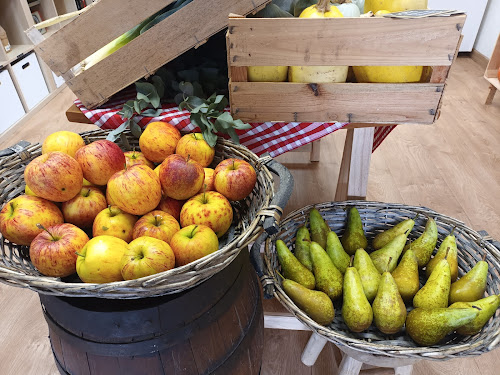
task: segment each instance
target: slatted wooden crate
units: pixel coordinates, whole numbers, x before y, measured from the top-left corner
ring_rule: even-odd
[[[136,38],[120,49],[85,71],[71,70],[87,57],[175,0],[150,0],[146,1],[128,0],[102,0],[90,9],[37,45],[36,50],[39,55],[57,75],[65,77],[67,84],[87,108],[93,108],[107,101],[112,95],[141,78],[151,75],[159,68],[184,52],[205,42],[208,38],[226,27],[229,13],[248,14],[260,9],[271,0],[195,0]]]
[[[274,19],[246,18],[235,16],[230,17],[227,38],[230,84],[230,102],[233,115],[245,121],[255,122],[268,121],[336,121],[363,124],[398,124],[409,123],[432,124],[438,116],[446,78],[450,67],[455,57],[466,15],[406,19],[384,18],[341,18],[319,19],[282,18]],[[247,66],[285,66],[320,66],[337,65],[360,66],[430,66],[427,70],[426,81],[419,83],[324,83],[323,84],[247,82]]]

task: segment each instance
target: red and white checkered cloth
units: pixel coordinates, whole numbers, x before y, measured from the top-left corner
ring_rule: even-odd
[[[309,123],[301,123],[297,122],[283,123],[264,122],[266,123],[252,123],[252,128],[245,130],[237,130],[241,143],[258,155],[268,152],[273,157],[277,156],[319,139],[343,127],[348,123],[323,123],[319,122]],[[135,90],[128,89],[116,94],[102,107],[92,110],[86,109],[79,99],[75,100],[76,105],[88,119],[98,126],[104,129],[116,129],[124,122],[118,113],[126,101],[135,98]],[[153,118],[138,116],[133,118],[142,129],[149,123],[155,121],[167,121],[182,131],[194,131],[200,129],[191,124],[189,111],[182,111],[174,104],[163,104],[161,115]],[[380,127],[375,129],[374,142],[372,152],[376,149],[393,129],[395,127]]]

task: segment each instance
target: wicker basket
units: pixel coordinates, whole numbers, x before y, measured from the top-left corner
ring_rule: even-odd
[[[472,336],[449,335],[440,345],[428,347],[417,346],[405,333],[404,328],[398,335],[383,335],[373,324],[368,331],[358,334],[349,331],[341,316],[341,300],[335,303],[335,320],[329,327],[319,325],[298,308],[284,292],[281,286],[281,278],[278,274],[279,266],[274,244],[275,240],[281,239],[292,249],[298,227],[304,224],[312,205],[290,213],[281,223],[279,233],[265,240],[263,285],[267,294],[272,294],[292,313],[303,323],[320,335],[342,348],[348,347],[368,354],[411,359],[443,359],[479,355],[493,349],[500,341],[500,308],[479,334]],[[415,239],[423,232],[427,216],[436,219],[439,235],[438,246],[454,227],[459,253],[459,277],[468,272],[485,253],[489,268],[486,294],[500,294],[500,251],[491,243],[492,239],[469,228],[459,221],[426,208],[376,202],[354,201],[332,202],[315,205],[327,222],[332,230],[341,236],[344,231],[346,216],[346,207],[354,205],[358,209],[363,222],[365,233],[369,241],[378,233],[407,218],[413,218],[420,212],[409,238]],[[258,248],[267,236],[263,235],[256,242],[253,248]],[[421,284],[426,280],[421,277]]]
[[[243,146],[237,145],[229,141],[219,138],[216,147],[214,165],[224,159],[232,157],[244,159],[254,167],[257,173],[257,183],[252,193],[244,201],[232,202],[234,214],[233,222],[227,234],[220,239],[220,246],[218,251],[182,267],[134,280],[101,284],[86,284],[74,279],[64,280],[41,275],[34,267],[29,259],[29,248],[10,243],[0,236],[0,281],[9,285],[28,288],[44,294],[72,297],[95,297],[113,299],[131,299],[158,296],[180,292],[201,283],[231,263],[241,250],[248,247],[249,243],[257,238],[264,228],[271,233],[277,231],[277,223],[282,213],[282,209],[289,197],[293,180],[287,169],[267,156],[260,158]],[[23,193],[25,185],[23,175],[25,166],[33,159],[41,154],[41,144],[26,147],[22,152],[0,159],[0,203],[4,204],[11,199]],[[117,142],[123,150],[139,149],[138,140],[128,133]],[[88,131],[81,134],[86,143],[105,138],[109,132],[105,130]],[[279,175],[281,183],[279,191],[275,192],[273,175],[269,171]]]

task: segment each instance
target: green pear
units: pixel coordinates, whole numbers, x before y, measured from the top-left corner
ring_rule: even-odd
[[[468,273],[452,284],[449,297],[449,303],[452,304],[456,302],[470,302],[478,300],[482,298],[486,289],[488,272],[488,263],[484,260],[486,255],[485,255],[482,260],[476,263],[476,264]]]
[[[311,240],[317,243],[325,250],[326,247],[327,234],[331,231],[328,225],[323,218],[320,213],[315,207],[309,213],[309,218],[311,233]]]
[[[479,311],[474,308],[462,308],[458,309],[440,308],[416,308],[409,312],[406,319],[406,331],[413,340],[418,344],[424,346],[430,346],[438,343],[448,334],[462,326],[469,323],[475,319]]]
[[[310,271],[312,271],[312,261],[310,253],[310,244],[311,240],[310,236],[309,231],[306,226],[302,226],[297,229],[295,244],[295,250],[294,254],[297,259]]]
[[[403,250],[407,238],[407,234],[403,233],[398,235],[392,240],[383,247],[382,248],[371,253],[370,256],[375,266],[379,272],[381,274],[387,270],[391,272],[396,268],[398,260]],[[390,258],[392,258],[390,263],[389,260]]]
[[[457,333],[464,335],[474,335],[480,332],[483,327],[489,320],[493,316],[500,305],[500,296],[494,295],[472,302],[457,302],[448,307],[451,309],[456,308],[461,308],[476,307],[481,309],[478,314],[476,318],[471,322],[457,329]]]
[[[343,275],[336,267],[324,249],[320,245],[313,241],[311,242],[310,251],[313,264],[313,269],[316,285],[316,289],[325,293],[333,300],[334,300],[342,296],[343,279]]]
[[[377,294],[381,277],[380,273],[374,265],[368,253],[363,249],[358,249],[355,254],[353,262],[353,265],[357,270],[360,277],[363,288],[365,295],[369,302],[372,302]]]
[[[413,306],[416,308],[420,307],[427,308],[443,308],[448,307],[448,300],[451,282],[450,269],[449,265],[446,259],[443,259],[438,262],[426,283],[416,294],[413,299]]]
[[[399,332],[405,323],[407,313],[405,305],[398,290],[398,287],[390,272],[383,272],[377,294],[372,305],[374,320],[375,324],[380,331],[386,334],[393,334]]]
[[[409,250],[404,253],[400,262],[396,268],[392,273],[392,275],[397,285],[402,298],[406,302],[411,302],[413,298],[418,291],[420,287],[418,265],[417,259],[412,250]]]
[[[437,243],[438,233],[436,222],[430,216],[427,220],[426,225],[423,232],[421,236],[409,244],[405,246],[403,251],[407,251],[411,247],[418,260],[419,267],[424,267],[429,261]]]
[[[370,304],[365,295],[358,271],[353,267],[348,267],[344,276],[344,289],[342,311],[342,316],[344,321],[349,329],[354,332],[361,332],[370,327],[373,319],[373,312]]]
[[[356,207],[350,207],[347,217],[347,222],[345,231],[341,238],[341,242],[346,253],[350,255],[354,255],[357,249],[361,248],[363,249],[367,249],[368,243],[364,233],[363,226],[360,215]]]
[[[443,241],[440,246],[435,256],[427,263],[426,268],[426,277],[429,277],[438,261],[444,258],[448,251],[447,260],[450,265],[451,275],[451,281],[453,282],[457,280],[458,272],[458,251],[455,236],[451,232]]]
[[[282,287],[285,292],[295,304],[317,323],[326,326],[332,323],[335,313],[333,304],[330,298],[324,293],[320,291],[311,290],[292,280],[284,279],[282,282]]]
[[[339,239],[335,232],[332,231],[327,234],[327,240],[326,251],[332,260],[334,264],[341,273],[344,274],[346,270],[350,263],[350,259],[349,255],[345,252]]]
[[[300,263],[297,259],[282,240],[276,240],[276,249],[278,257],[282,272],[285,278],[290,279],[297,282],[305,287],[309,289],[314,289],[315,285],[315,279],[313,273]]]
[[[414,219],[407,219],[402,221],[391,228],[387,230],[376,235],[372,241],[372,247],[377,250],[383,247],[398,235],[406,233],[408,235],[411,231],[415,223]]]

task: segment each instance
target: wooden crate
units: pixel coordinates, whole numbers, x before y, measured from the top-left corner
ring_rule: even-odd
[[[150,0],[146,1],[128,0],[101,0],[90,9],[37,45],[36,50],[39,55],[56,74],[65,78],[68,85],[87,108],[93,108],[106,102],[112,95],[141,78],[151,75],[159,68],[184,52],[205,42],[208,38],[226,27],[229,13],[246,14],[257,11],[271,0],[195,0],[170,16],[114,53],[87,70],[79,71],[72,68],[96,51],[175,0]]]
[[[227,38],[230,85],[230,100],[232,115],[249,122],[276,121],[324,122],[335,121],[365,124],[400,124],[407,123],[432,124],[438,116],[442,95],[449,69],[455,57],[466,15],[456,15],[448,17],[434,17],[407,19],[383,18],[349,18],[309,19],[289,18],[269,19],[230,17]],[[247,82],[247,66],[282,66],[319,66],[338,65],[359,66],[382,65],[414,65],[430,67],[426,82],[386,84],[378,83],[324,83],[320,84]]]

